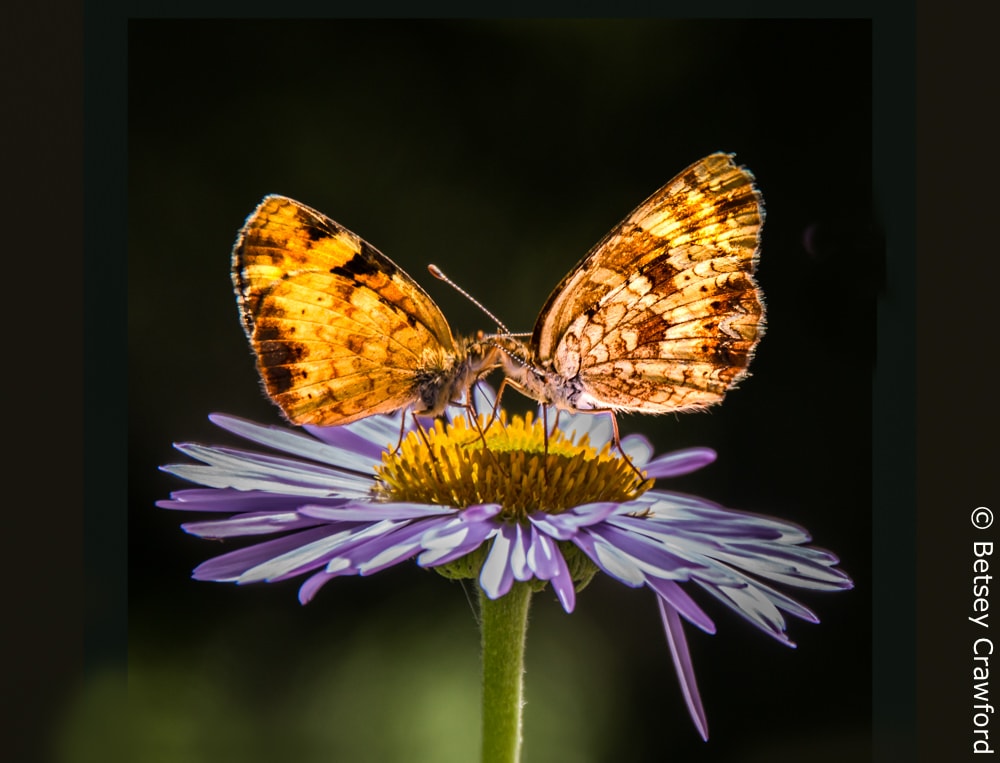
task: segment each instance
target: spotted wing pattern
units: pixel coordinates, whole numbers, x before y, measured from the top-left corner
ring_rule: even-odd
[[[413,405],[419,410],[438,406],[438,397],[448,398],[468,362],[464,343],[456,343],[441,311],[416,282],[377,249],[324,215],[290,198],[273,195],[265,197],[243,226],[233,252],[233,278],[243,325],[252,347],[266,392],[292,423],[322,425],[345,424],[372,414],[389,412]]]
[[[754,277],[764,216],[763,200],[749,171],[734,164],[731,154],[715,153],[691,165],[646,200],[600,241],[551,293],[536,322],[528,351],[533,363],[551,375],[561,388],[572,391],[548,396],[559,407],[588,409],[601,408],[655,413],[700,409],[721,401],[727,390],[744,377],[764,328],[763,297]]]

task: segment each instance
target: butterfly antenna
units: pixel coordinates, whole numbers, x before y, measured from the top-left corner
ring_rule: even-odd
[[[517,363],[530,370],[535,374],[539,376],[543,375],[541,370],[525,355],[499,343],[495,340],[508,336],[521,336],[518,334],[507,334],[509,335],[498,334],[484,337],[484,341],[491,346],[497,349],[505,354]]]
[[[491,312],[477,300],[443,273],[439,267],[433,264],[428,264],[428,270],[433,276],[446,283],[467,299],[478,308],[497,325],[502,334],[510,334],[509,329]]]

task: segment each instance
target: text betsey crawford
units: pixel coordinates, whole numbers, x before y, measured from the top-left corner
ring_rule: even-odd
[[[980,635],[973,641],[973,689],[972,724],[973,752],[995,754],[995,750],[991,745],[989,726],[996,710],[990,702],[990,660],[994,653],[994,645],[991,637]],[[990,564],[988,558],[993,554],[993,541],[973,542],[973,613],[968,619],[977,626],[983,629],[989,629],[989,596],[992,577],[989,573]]]

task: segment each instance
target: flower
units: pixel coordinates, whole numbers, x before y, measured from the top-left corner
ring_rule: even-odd
[[[176,443],[175,448],[198,462],[165,466],[161,469],[206,488],[179,490],[158,507],[228,515],[182,524],[183,530],[200,537],[219,539],[274,535],[279,536],[210,559],[193,570],[195,579],[234,583],[273,582],[310,574],[298,591],[303,605],[327,582],[338,575],[369,575],[411,558],[451,577],[474,577],[490,600],[505,596],[515,581],[551,586],[566,612],[574,610],[576,594],[598,569],[630,587],[648,587],[655,593],[671,653],[688,709],[701,736],[707,740],[707,727],[681,620],[714,634],[715,624],[680,584],[692,583],[789,647],[783,612],[814,623],[819,621],[812,611],[773,587],[771,583],[815,590],[843,590],[853,587],[832,553],[804,545],[811,539],[803,528],[774,518],[731,510],[700,497],[652,488],[653,482],[701,469],[716,458],[709,448],[689,448],[654,457],[649,441],[634,434],[620,441],[629,461],[611,450],[611,419],[597,415],[566,415],[546,436],[541,421],[525,416],[474,419],[462,408],[450,408],[445,419],[402,433],[401,414],[371,417],[346,426],[293,431],[219,414],[209,417],[219,427],[282,455],[218,446]]]

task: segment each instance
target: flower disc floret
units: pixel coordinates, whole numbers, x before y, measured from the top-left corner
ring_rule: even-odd
[[[535,511],[557,514],[586,503],[633,501],[652,486],[653,480],[641,480],[625,460],[612,453],[610,442],[599,450],[591,445],[587,432],[577,439],[557,429],[551,432],[546,446],[544,424],[529,413],[525,416],[503,417],[489,426],[485,416],[479,419],[479,430],[460,416],[448,424],[439,419],[424,434],[411,430],[398,448],[386,451],[376,471],[375,497],[377,501],[422,503],[460,508],[483,504],[500,504],[498,520],[523,521]]]

